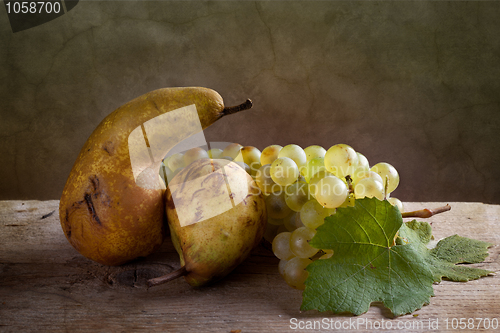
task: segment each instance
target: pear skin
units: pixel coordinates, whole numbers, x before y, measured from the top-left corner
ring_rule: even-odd
[[[188,284],[197,287],[216,281],[226,276],[248,257],[251,252],[259,243],[263,236],[267,220],[265,204],[262,194],[250,175],[235,163],[224,159],[200,159],[188,166],[173,178],[167,189],[166,202],[166,209],[171,236],[174,246],[179,254],[182,268],[166,279],[158,278],[149,280],[150,287],[183,275]]]
[[[250,100],[237,107],[224,107],[223,100],[219,94],[211,89],[196,87],[187,88],[167,88],[156,90],[141,96],[125,104],[107,116],[92,133],[81,150],[71,171],[61,196],[59,211],[61,225],[66,237],[73,247],[86,257],[105,265],[119,265],[139,257],[146,256],[156,250],[162,243],[165,233],[164,223],[166,219],[164,203],[165,186],[159,180],[158,173],[162,159],[172,147],[185,138],[207,127],[222,117],[251,107]],[[190,113],[181,110],[196,110]]]

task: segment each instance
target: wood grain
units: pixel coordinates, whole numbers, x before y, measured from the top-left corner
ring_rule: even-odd
[[[393,329],[384,331],[429,332],[458,331],[451,328],[452,318],[474,318],[474,331],[488,331],[476,318],[500,319],[500,277],[496,275],[465,283],[444,281],[435,286],[435,295],[429,304],[413,314],[391,319],[389,311],[380,304],[373,304],[368,313],[357,317],[312,311],[300,313],[301,292],[287,286],[277,272],[278,261],[264,245],[256,249],[250,258],[225,279],[211,286],[197,289],[191,287],[181,279],[147,290],[146,279],[170,272],[179,267],[178,257],[170,241],[166,240],[159,252],[120,267],[108,267],[93,262],[83,257],[67,242],[59,224],[58,201],[0,201],[0,332],[37,332],[41,331],[60,332],[129,332],[133,331],[156,332],[228,332],[317,332],[338,331],[341,325],[344,331],[372,332],[380,325],[391,325]],[[456,234],[500,244],[500,206],[477,203],[450,203],[452,210],[426,220],[432,224],[435,237],[440,238]],[[498,272],[500,268],[499,245],[490,248],[490,255],[485,262],[475,266]],[[447,203],[405,203],[407,210],[438,207]],[[302,325],[324,325],[311,329],[293,329],[294,320]]]

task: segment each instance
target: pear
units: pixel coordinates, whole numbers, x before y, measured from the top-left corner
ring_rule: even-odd
[[[165,184],[158,175],[162,160],[171,148],[184,139],[202,130],[224,116],[250,108],[252,104],[250,100],[236,107],[224,107],[223,99],[218,93],[210,89],[198,87],[166,88],[153,91],[132,100],[108,115],[96,128],[83,146],[69,175],[60,200],[59,212],[61,225],[66,237],[73,247],[86,257],[105,265],[119,265],[141,256],[146,256],[160,247],[165,234],[165,215],[164,202]]]
[[[161,284],[181,276],[191,285],[197,287],[216,281],[224,277],[249,256],[251,252],[259,243],[263,236],[267,221],[265,203],[261,192],[250,175],[236,163],[223,159],[201,159],[194,162],[177,174],[168,185],[166,199],[166,210],[172,241],[180,257],[181,268],[167,275],[149,280],[149,286]]]

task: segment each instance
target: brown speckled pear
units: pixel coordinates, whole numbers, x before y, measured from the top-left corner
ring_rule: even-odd
[[[181,268],[167,275],[149,280],[149,286],[161,284],[181,276],[192,286],[201,286],[224,277],[249,256],[251,250],[257,246],[262,238],[265,228],[267,219],[264,199],[258,187],[250,175],[235,163],[224,159],[201,159],[194,162],[178,173],[169,184],[166,197],[166,209],[172,241],[180,257]]]
[[[251,107],[250,99],[240,106],[225,108],[221,96],[216,92],[206,88],[190,87],[188,88],[167,88],[156,90],[141,96],[125,104],[110,114],[98,125],[83,147],[70,173],[61,197],[59,210],[61,226],[69,242],[84,256],[105,265],[119,265],[136,258],[150,254],[160,246],[163,240],[165,216],[164,201],[165,186],[159,180],[158,176],[161,160],[175,144],[198,131],[207,127],[222,117]],[[144,152],[144,148],[139,147],[140,140],[133,141],[129,138],[133,132],[143,138],[142,145],[149,150],[151,159],[146,167],[139,165],[138,170],[143,171],[138,175],[132,170],[131,155],[140,156]],[[170,112],[182,108],[191,108],[195,113]],[[155,119],[162,119],[163,122],[155,123]],[[164,117],[167,113],[172,116],[168,118]],[[152,142],[157,143],[154,148]]]

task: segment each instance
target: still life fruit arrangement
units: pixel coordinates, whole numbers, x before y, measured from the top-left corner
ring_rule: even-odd
[[[251,101],[227,108],[218,92],[205,88],[187,88],[168,88],[152,91],[125,104],[106,117],[93,132],[83,147],[74,165],[62,194],[59,211],[62,228],[68,240],[83,256],[105,265],[120,265],[156,251],[166,237],[170,237],[180,257],[181,268],[171,273],[148,281],[151,287],[183,276],[190,285],[198,287],[221,279],[247,258],[258,243],[265,242],[279,260],[277,269],[287,284],[294,288],[303,290],[301,310],[348,312],[358,315],[366,312],[372,302],[380,301],[396,316],[411,313],[430,302],[434,284],[444,279],[463,282],[489,275],[489,271],[458,264],[482,262],[488,255],[487,250],[492,244],[455,235],[435,241],[429,223],[415,220],[403,223],[403,218],[426,217],[449,210],[450,206],[405,213],[403,203],[391,195],[400,182],[398,171],[391,165],[383,162],[371,165],[365,156],[345,144],[335,144],[327,148],[315,145],[303,148],[296,144],[268,146],[261,151],[255,147],[232,143],[223,148],[204,149],[199,147],[168,155],[175,145],[223,117],[251,108]]]

